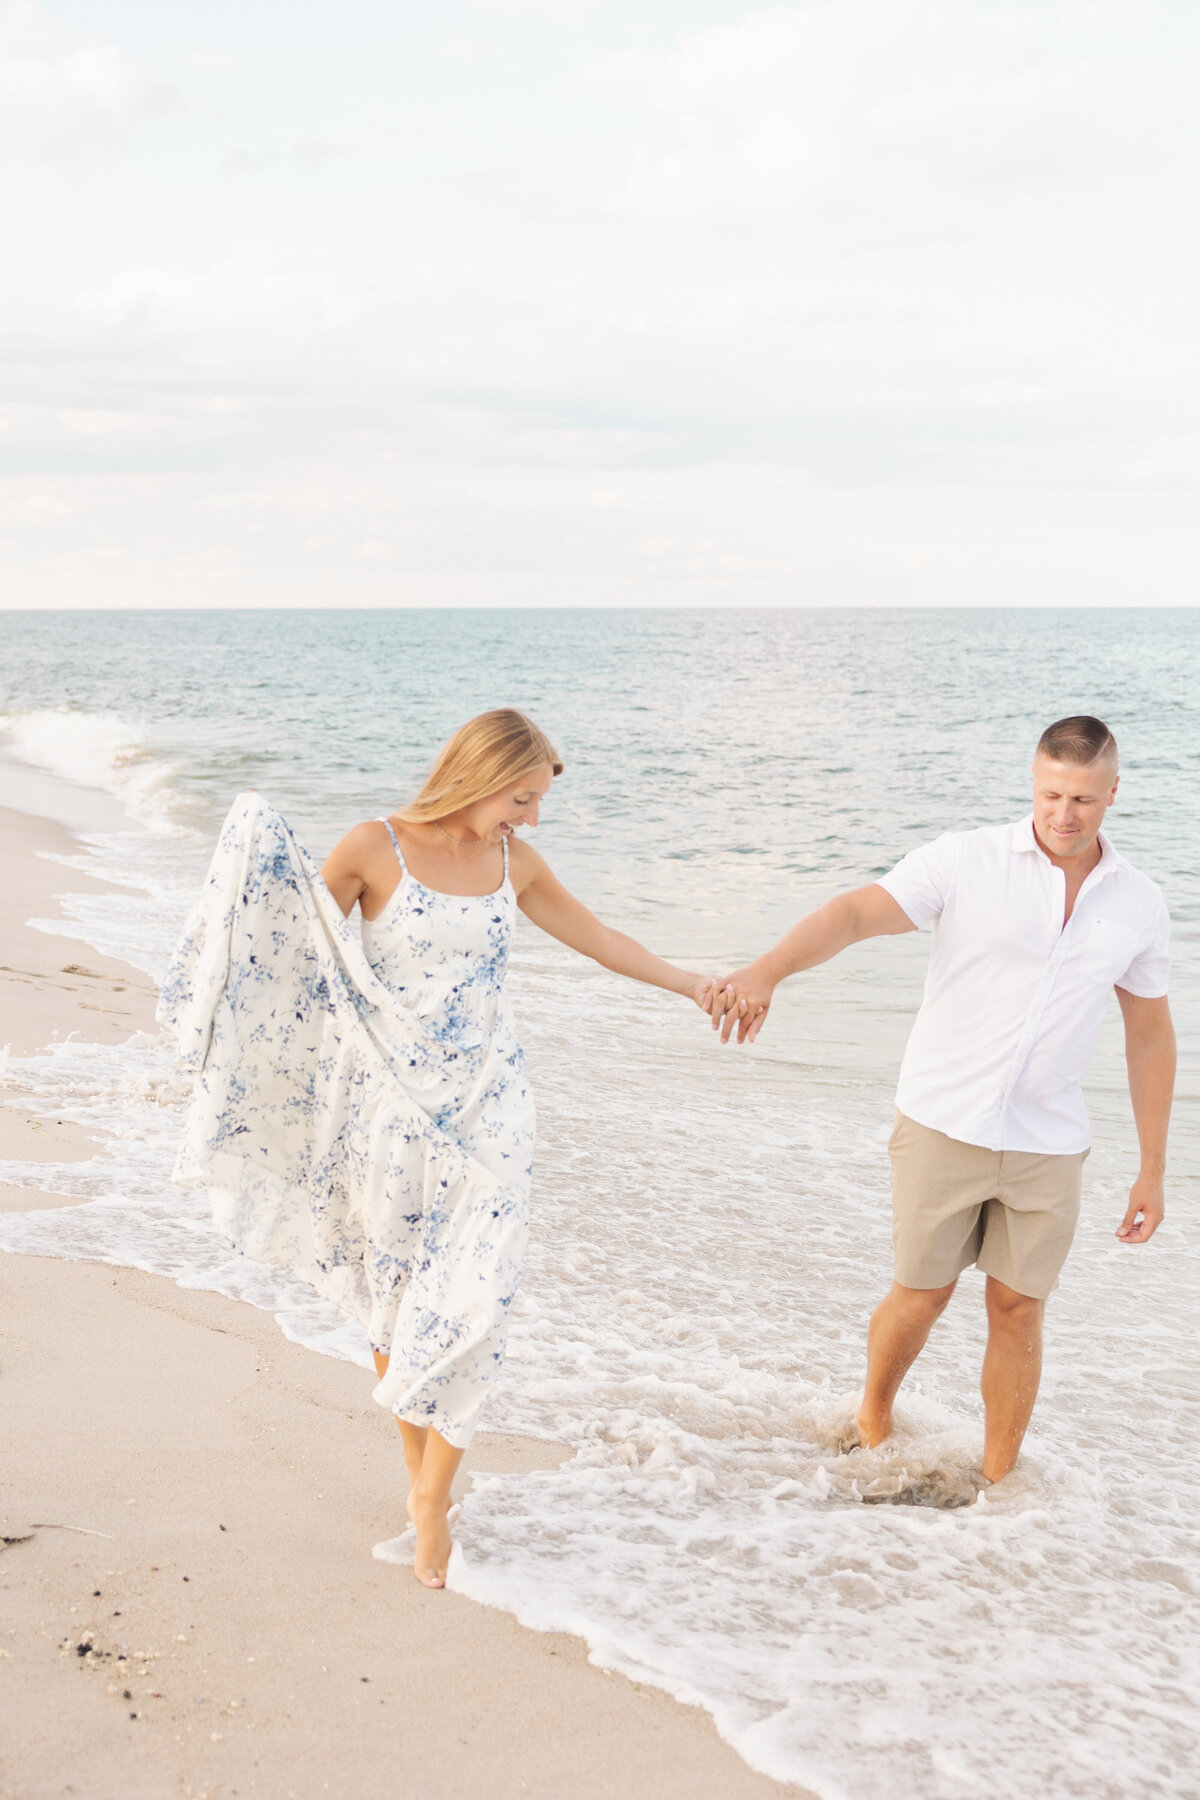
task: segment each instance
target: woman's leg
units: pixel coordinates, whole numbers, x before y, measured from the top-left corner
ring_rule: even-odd
[[[430,1426],[425,1433],[426,1442],[419,1472],[410,1489],[408,1508],[417,1533],[414,1573],[424,1585],[434,1588],[444,1587],[452,1540],[447,1518],[451,1497],[451,1486],[464,1452],[453,1446],[434,1428]]]
[[[413,1570],[426,1586],[443,1587],[452,1541],[446,1518],[451,1502],[451,1484],[464,1452],[453,1447],[433,1428],[417,1426],[397,1418],[402,1440],[409,1483],[407,1511],[417,1533],[417,1547]],[[377,1375],[381,1380],[388,1367],[388,1356],[373,1350]]]
[[[405,1421],[396,1419],[401,1433],[410,1491],[417,1481],[420,1471],[426,1443],[426,1428],[412,1425]],[[383,1353],[372,1351],[378,1378],[382,1379],[386,1373],[389,1359]]]

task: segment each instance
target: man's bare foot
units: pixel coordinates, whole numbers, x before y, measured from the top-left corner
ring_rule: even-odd
[[[424,1586],[443,1589],[453,1542],[448,1522],[449,1500],[425,1500],[414,1489],[409,1494],[408,1511],[416,1531],[416,1548],[413,1562],[414,1574]]]
[[[883,1417],[868,1415],[860,1408],[855,1414],[839,1440],[839,1447],[843,1453],[862,1448],[871,1449],[883,1443],[891,1434],[893,1427],[892,1416]]]

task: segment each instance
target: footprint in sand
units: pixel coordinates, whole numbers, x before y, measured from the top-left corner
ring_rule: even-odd
[[[981,1474],[966,1469],[936,1466],[913,1470],[902,1467],[894,1473],[877,1477],[865,1483],[855,1482],[861,1501],[866,1504],[908,1505],[947,1510],[973,1505],[987,1484]]]
[[[894,1438],[874,1450],[864,1445],[854,1414],[862,1397],[860,1392],[843,1401],[838,1415],[826,1423],[819,1436],[838,1451],[842,1464],[827,1471],[832,1478],[830,1497],[868,1504],[908,1505],[951,1510],[974,1504],[980,1492],[989,1485],[980,1473],[960,1465],[942,1463],[929,1456],[910,1455],[902,1462]]]

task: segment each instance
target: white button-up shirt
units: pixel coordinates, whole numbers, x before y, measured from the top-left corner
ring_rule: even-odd
[[[933,944],[923,1003],[905,1051],[896,1099],[900,1112],[953,1138],[992,1149],[1069,1155],[1089,1148],[1090,1128],[1080,1086],[1090,1063],[1113,985],[1141,997],[1159,997],[1167,991],[1169,918],[1162,893],[1100,834],[1101,860],[1085,879],[1065,928],[1065,876],[1038,846],[1031,816],[1017,824],[947,834],[909,853],[880,883],[918,928],[933,922]]]

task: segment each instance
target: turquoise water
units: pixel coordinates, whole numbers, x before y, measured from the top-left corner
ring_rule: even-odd
[[[859,1503],[902,1464],[956,1474],[978,1457],[979,1291],[970,1275],[920,1367],[897,1446],[856,1478],[833,1442],[860,1373],[865,1319],[889,1277],[885,1142],[896,1066],[924,973],[923,937],[868,944],[786,989],[755,1052],[722,1051],[680,1001],[620,984],[525,928],[512,980],[542,1118],[533,1248],[494,1424],[564,1437],[577,1455],[557,1474],[493,1482],[467,1500],[457,1584],[538,1624],[584,1631],[598,1659],[705,1704],[748,1760],[836,1800],[916,1793],[944,1800],[994,1793],[993,1766],[1003,1757],[1015,1793],[1112,1797],[1197,1794],[1197,1512],[1192,1464],[1200,1414],[1192,1297],[1197,1273],[1200,755],[1200,615],[1189,612],[1186,612],[0,614],[0,747],[15,791],[27,766],[49,771],[89,830],[85,862],[143,884],[141,893],[69,901],[77,932],[152,969],[162,966],[228,800],[244,785],[263,790],[319,855],[357,818],[376,815],[415,788],[434,749],[463,718],[494,704],[522,705],[548,730],[568,765],[545,807],[536,842],[558,873],[599,915],[691,967],[732,968],[828,893],[872,878],[924,837],[1025,812],[1032,743],[1050,718],[1081,710],[1104,716],[1121,741],[1123,777],[1111,835],[1166,890],[1175,922],[1174,1002],[1183,1053],[1168,1224],[1142,1252],[1112,1242],[1135,1152],[1114,1007],[1088,1088],[1096,1138],[1081,1234],[1051,1313],[1045,1386],[1026,1456],[1010,1491],[957,1514]],[[7,1215],[0,1238],[11,1247],[129,1262],[274,1307],[293,1336],[336,1354],[362,1347],[304,1295],[228,1258],[168,1182],[179,1086],[161,1047],[146,1041],[114,1052],[74,1044],[15,1071],[63,1115],[123,1125],[118,1143],[62,1180],[88,1204],[61,1214]]]
[[[1100,713],[1122,740],[1125,792],[1114,824],[1128,853],[1170,888],[1179,917],[1195,926],[1194,849],[1200,817],[1200,614],[1179,611],[688,613],[603,612],[1,614],[0,710],[111,713],[144,731],[147,750],[174,764],[173,785],[210,827],[240,785],[261,787],[322,845],[354,818],[374,813],[417,783],[434,749],[462,719],[495,704],[517,704],[542,722],[568,762],[538,839],[589,899],[643,927],[654,924],[712,956],[781,928],[809,893],[880,871],[925,833],[1013,816],[1025,805],[1030,748],[1044,722],[1075,710]]]

